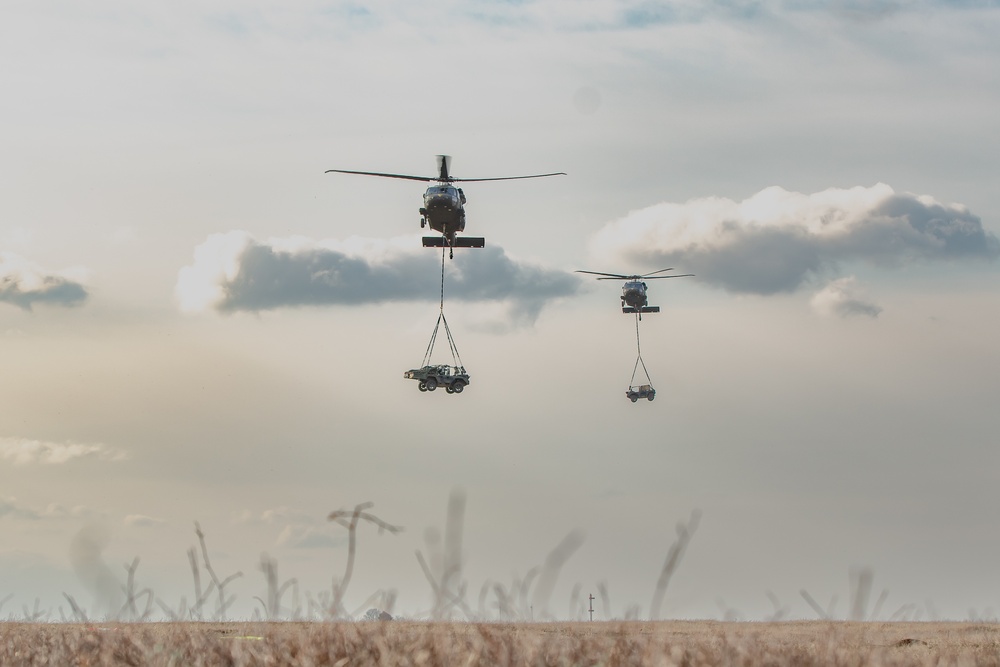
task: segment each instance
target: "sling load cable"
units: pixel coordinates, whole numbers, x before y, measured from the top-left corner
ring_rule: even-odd
[[[635,386],[634,381],[638,366],[641,364],[647,379],[647,384],[652,385],[651,379],[646,368],[641,356],[641,350],[639,332],[639,316],[637,313],[636,318],[636,329],[637,351],[637,358],[630,383],[630,388]]]
[[[442,247],[442,259],[440,291],[439,316],[431,336],[422,364],[424,366],[430,365],[430,361],[440,324],[444,323],[445,330],[453,360],[453,366],[464,370],[464,366],[462,362],[448,324],[443,312],[444,294],[445,264],[445,249]]]

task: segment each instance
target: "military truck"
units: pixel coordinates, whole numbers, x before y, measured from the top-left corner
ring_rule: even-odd
[[[429,365],[418,369],[409,370],[404,373],[404,379],[413,379],[419,381],[418,388],[421,392],[434,391],[438,386],[443,386],[449,394],[462,392],[469,383],[469,377],[463,366],[435,365]]]
[[[634,403],[641,398],[646,398],[650,401],[653,401],[656,393],[652,386],[648,384],[643,385],[629,387],[625,395]]]

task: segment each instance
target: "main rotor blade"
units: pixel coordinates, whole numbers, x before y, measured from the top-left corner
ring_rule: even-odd
[[[673,268],[665,268],[667,269],[663,269],[651,272],[643,275],[642,277],[651,276],[655,274],[664,272],[674,270]]]
[[[432,177],[427,177],[406,175],[385,173],[376,172],[329,169],[324,173],[332,173],[330,172],[375,176],[420,181],[425,182],[438,181],[439,179]]]
[[[453,178],[447,179],[451,182],[476,182],[493,181],[512,180],[536,178],[546,177],[560,175],[568,175],[564,172],[556,172],[554,173],[522,176],[506,177],[482,178]]]
[[[648,279],[657,279],[672,278],[687,277],[691,277],[696,274],[679,274],[681,275],[658,276],[649,276]]]
[[[601,276],[608,276],[608,278],[598,278],[599,280],[604,279],[629,279],[629,276],[618,274],[599,272],[588,271],[582,270],[578,270],[574,272],[594,275]]]

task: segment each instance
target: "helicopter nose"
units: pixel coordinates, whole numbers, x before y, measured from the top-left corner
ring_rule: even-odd
[[[437,209],[443,209],[447,208],[449,209],[453,207],[453,202],[448,196],[435,196],[433,197],[429,197],[425,202],[426,208]]]

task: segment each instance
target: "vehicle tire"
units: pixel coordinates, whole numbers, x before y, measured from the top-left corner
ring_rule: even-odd
[[[425,382],[427,391],[433,391],[437,388],[438,384],[437,379],[433,377],[428,377]]]
[[[631,402],[636,403],[638,399],[636,398],[638,397],[630,397]]]
[[[655,394],[652,394],[652,393],[647,396],[648,401],[653,401],[655,396]]]
[[[427,392],[427,387],[426,382],[422,380],[422,381],[419,382],[418,387],[419,391],[423,392]]]
[[[455,393],[454,389],[450,386],[446,386],[446,391],[448,394],[452,394]]]
[[[464,380],[458,379],[452,383],[450,390],[454,393],[462,393],[466,384]]]

